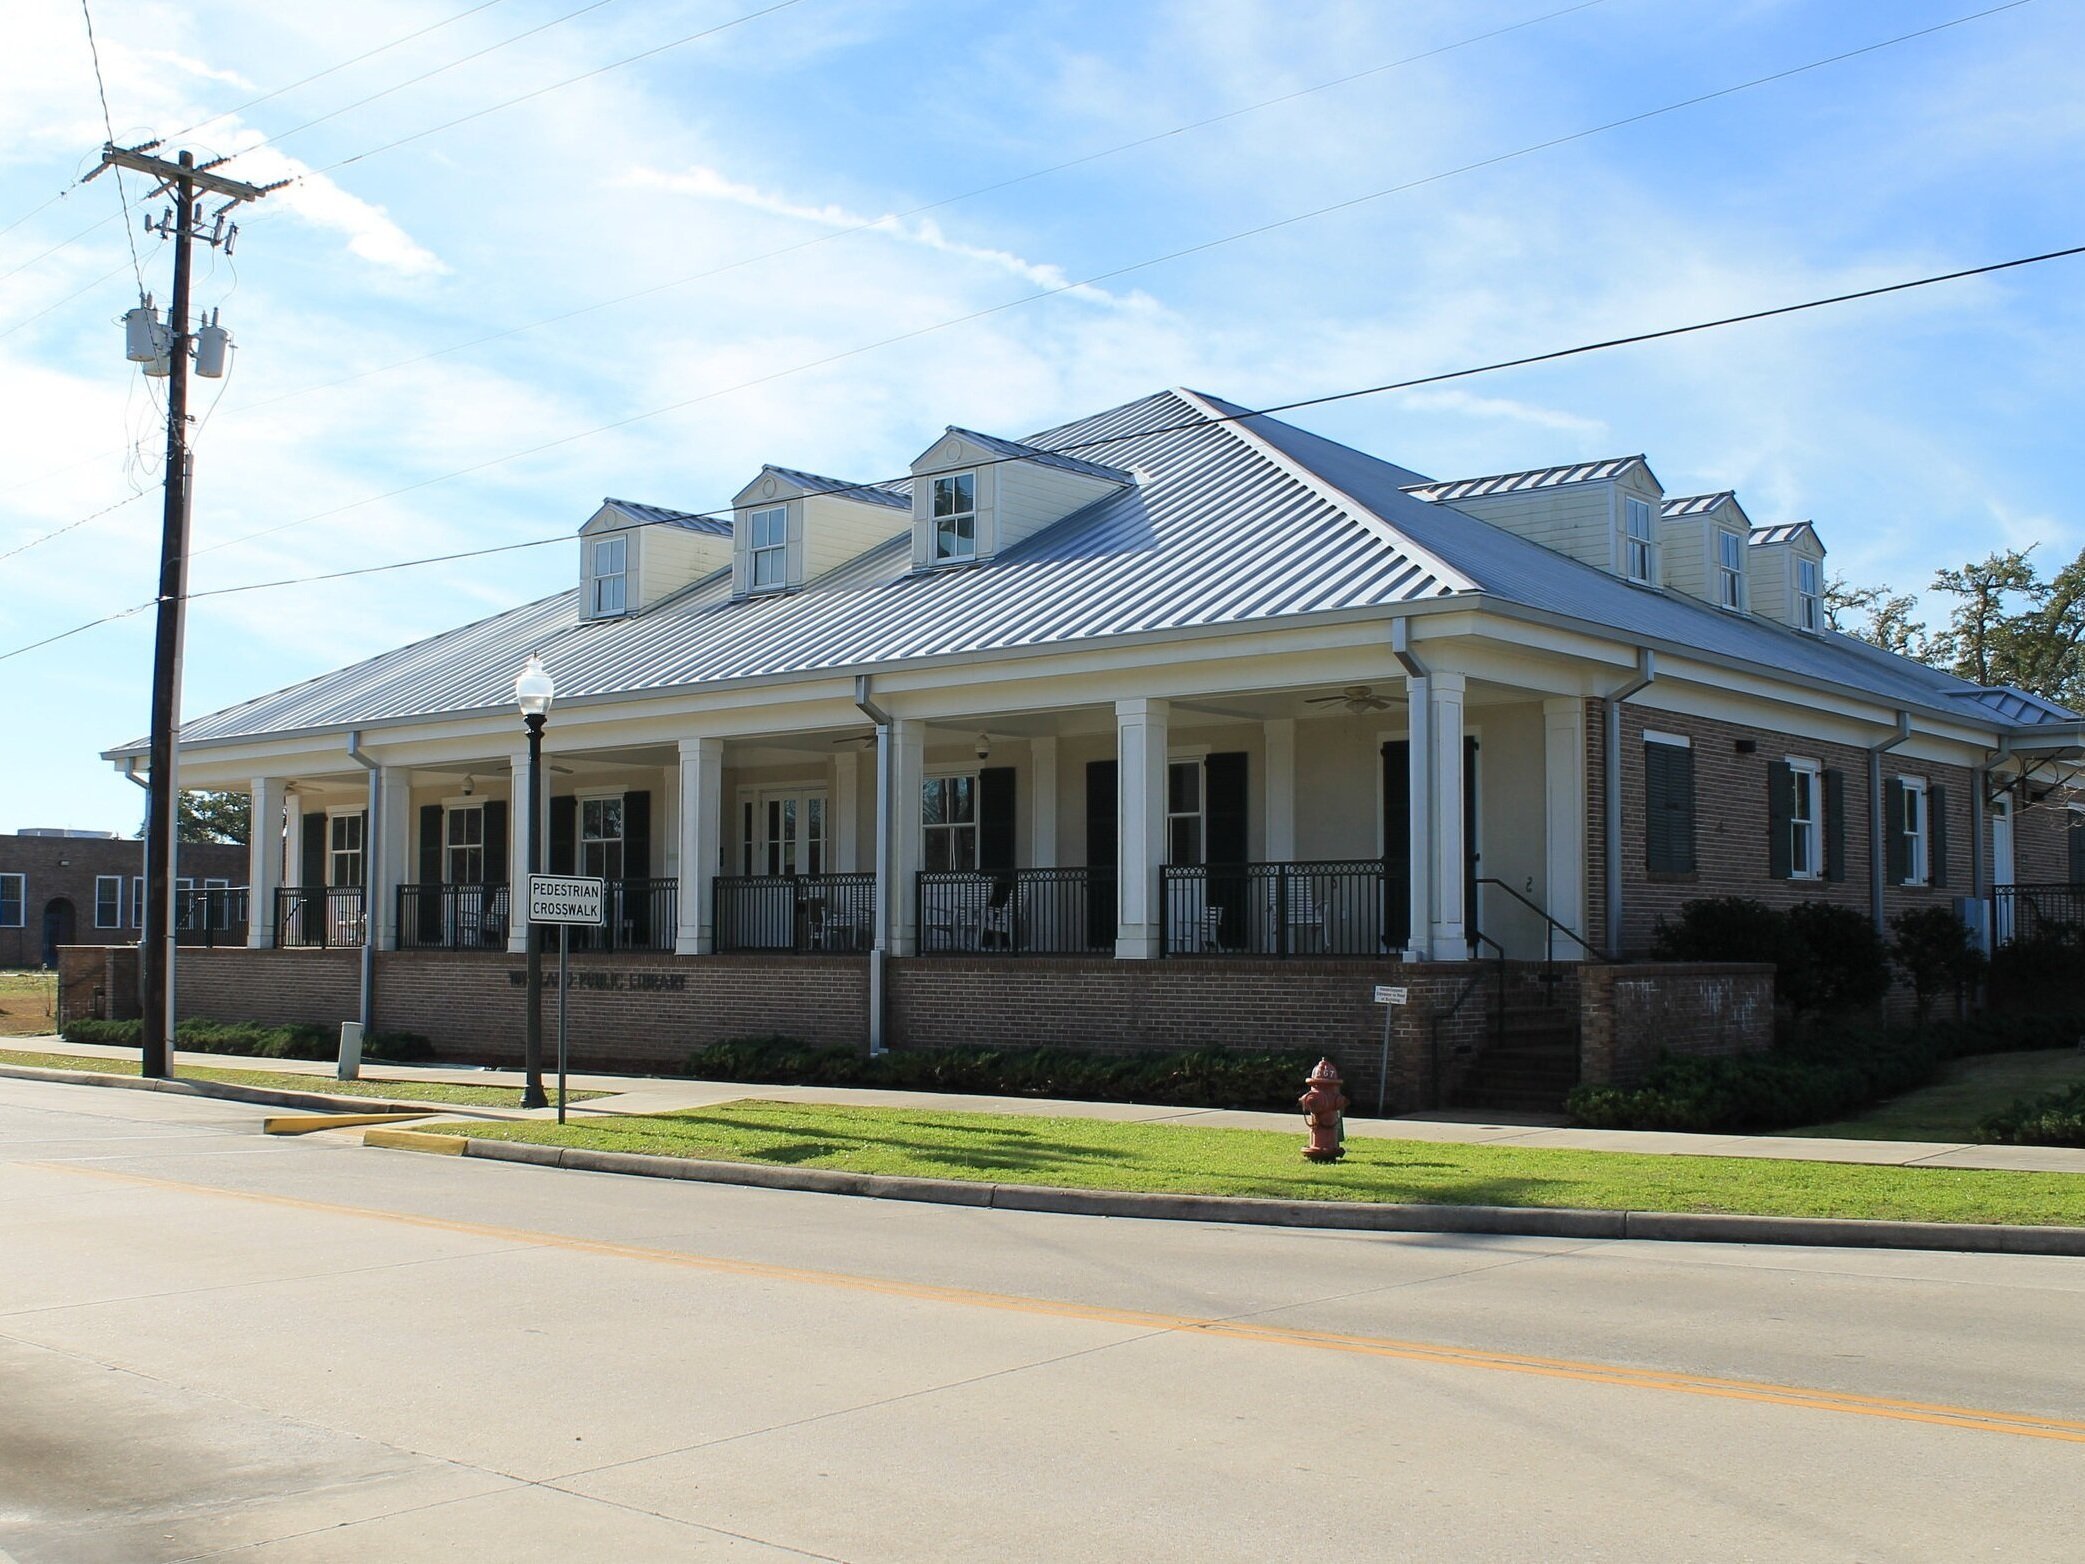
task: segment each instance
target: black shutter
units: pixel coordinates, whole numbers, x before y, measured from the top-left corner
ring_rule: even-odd
[[[489,885],[505,884],[508,877],[508,855],[510,830],[508,806],[504,801],[488,801],[483,808],[485,882]]]
[[[442,937],[441,892],[439,888],[444,879],[442,858],[444,811],[440,804],[422,805],[419,812],[418,875],[420,887],[415,896],[417,938],[424,943],[439,943]]]
[[[300,884],[309,890],[325,886],[327,871],[327,818],[322,814],[306,814],[302,818]]]
[[[978,869],[993,874],[1010,873],[1018,867],[1016,819],[1017,775],[1015,767],[983,767],[978,778]]]
[[[1787,880],[1792,878],[1792,811],[1793,796],[1792,769],[1785,761],[1770,761],[1767,768],[1769,851],[1769,874],[1772,879]]]
[[[1384,866],[1382,920],[1384,947],[1393,951],[1406,947],[1410,941],[1411,840],[1410,835],[1410,745],[1408,740],[1388,740],[1381,746],[1382,768]]]
[[[552,797],[549,804],[549,826],[548,861],[544,872],[570,876],[576,872],[577,803],[572,796]]]
[[[1825,863],[1824,875],[1827,881],[1842,882],[1846,879],[1846,843],[1845,772],[1829,768],[1823,772]]]
[[[1209,754],[1204,760],[1205,861],[1209,866],[1208,905],[1219,910],[1218,941],[1222,948],[1235,948],[1245,943],[1249,932],[1249,881],[1242,873],[1220,874],[1215,866],[1238,867],[1250,860],[1248,755],[1242,751]]]
[[[1647,743],[1644,747],[1646,790],[1646,862],[1650,873],[1676,875],[1695,872],[1694,776],[1692,748],[1662,743]]]
[[[620,908],[634,948],[649,948],[654,909],[649,885],[627,883],[647,881],[651,878],[651,794],[647,791],[629,791],[623,795],[623,871],[625,884],[621,891]]]
[[[1463,800],[1464,900],[1466,927],[1471,930],[1479,929],[1477,880],[1480,871],[1478,797],[1479,741],[1473,735],[1464,737]]]
[[[1905,788],[1901,780],[1892,777],[1885,784],[1884,795],[1883,824],[1885,847],[1886,883],[1901,885],[1908,879],[1910,870],[1907,840],[1903,832]]]
[[[1087,946],[1096,949],[1113,949],[1117,927],[1116,879],[1119,869],[1119,832],[1117,786],[1118,765],[1114,759],[1088,761],[1086,772],[1086,860],[1088,868],[1087,919]]]
[[[1945,887],[1948,882],[1948,837],[1947,792],[1946,787],[1935,785],[1928,790],[1927,801],[1930,822],[1928,836],[1930,860],[1929,883],[1936,887]]]
[[[2067,841],[2068,849],[2068,880],[2073,885],[2085,885],[2085,815],[2072,811],[2068,817]]]

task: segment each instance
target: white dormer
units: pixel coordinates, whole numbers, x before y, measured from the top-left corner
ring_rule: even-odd
[[[1658,516],[1663,504],[1663,489],[1641,454],[1477,478],[1409,485],[1406,491],[1424,500],[1449,506],[1624,579],[1655,587],[1663,582]]]
[[[1823,560],[1827,551],[1813,525],[1808,521],[1753,528],[1747,546],[1755,612],[1811,634],[1826,630]]]
[[[1753,527],[1731,490],[1664,500],[1658,523],[1664,585],[1731,612],[1745,613],[1751,606],[1747,545]]]
[[[951,426],[944,436],[912,463],[913,562],[916,569],[939,568],[990,558],[1136,480],[1129,472],[1017,442]]]
[[[733,595],[746,596],[793,590],[862,554],[902,532],[911,503],[902,493],[770,464],[734,497],[733,554]]]
[[[582,548],[581,619],[607,619],[638,613],[729,563],[731,525],[713,518],[608,498],[580,530]]]

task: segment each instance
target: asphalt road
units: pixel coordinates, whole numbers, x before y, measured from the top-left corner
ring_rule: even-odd
[[[2076,1560],[2085,1554],[2085,1260],[1245,1229],[998,1212],[633,1180],[259,1136],[259,1110],[156,1094],[0,1080],[0,1553],[27,1564],[175,1560],[1111,1560]]]

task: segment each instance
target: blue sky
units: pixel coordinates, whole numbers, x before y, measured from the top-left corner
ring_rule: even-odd
[[[572,533],[606,494],[695,510],[719,506],[766,460],[862,479],[894,475],[949,422],[1018,435],[1175,383],[1259,405],[2084,242],[2074,192],[2085,128],[2085,19],[2076,0],[2041,0],[1789,79],[1134,270],[1122,268],[1979,10],[1991,0],[1599,0],[1556,16],[1571,0],[806,1],[354,162],[356,154],[759,9],[774,0],[614,0],[504,47],[583,0],[496,0],[471,15],[188,135],[248,178],[306,177],[247,216],[234,257],[204,257],[196,292],[240,343],[231,379],[198,384],[195,590]],[[2085,542],[2071,499],[2085,328],[2084,259],[1772,323],[1323,409],[1298,421],[1441,478],[1642,450],[1671,494],[1734,486],[1756,522],[1813,518],[1849,578],[1917,588],[1940,566],[2015,544],[2066,560]],[[0,562],[0,652],[149,598],[156,574],[160,440],[152,391],[123,359],[119,318],[137,291],[120,222],[36,257],[117,208],[106,175],[0,234],[0,552],[143,491],[112,513]],[[562,544],[456,564],[198,601],[190,614],[185,707],[199,714],[568,585],[578,550]],[[369,0],[352,7],[94,0],[117,135],[168,134],[466,9],[469,0]],[[141,795],[96,756],[147,727],[151,616],[144,613],[0,664],[0,825],[135,829]],[[0,70],[0,225],[22,218],[88,166],[104,130],[77,0],[14,0]],[[926,211],[927,204],[1154,135],[1157,141]],[[1513,31],[1314,92],[1318,84],[1545,16]],[[147,282],[166,298],[168,251],[140,236]],[[334,116],[331,111],[485,48],[484,56]],[[535,324],[640,289],[645,298]],[[1171,132],[1291,92],[1289,101]]]

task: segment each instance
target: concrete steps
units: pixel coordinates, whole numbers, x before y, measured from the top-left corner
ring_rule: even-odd
[[[1497,1035],[1482,1047],[1449,1097],[1451,1107],[1549,1113],[1560,1111],[1567,1093],[1578,1083],[1580,1066],[1576,1014],[1570,1009],[1540,1005],[1509,1005],[1502,1016]]]

